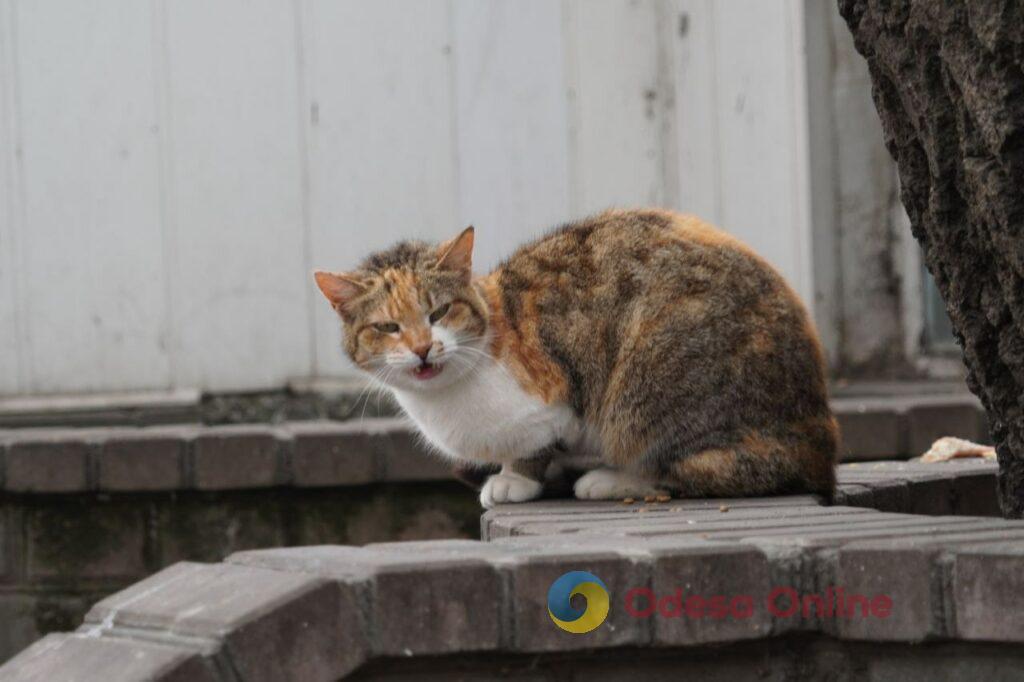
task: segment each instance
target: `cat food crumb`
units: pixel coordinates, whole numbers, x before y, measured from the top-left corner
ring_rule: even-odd
[[[723,513],[724,513],[729,511],[729,507],[725,505],[721,505],[718,510]]]
[[[657,495],[655,499],[656,499],[657,502],[662,503],[668,502],[672,499],[671,496],[667,495]]]
[[[627,497],[622,500],[622,503],[628,505],[634,504],[635,500],[631,497]]]
[[[649,503],[654,502],[656,498],[655,497],[654,495],[648,495],[643,498],[645,503]]]

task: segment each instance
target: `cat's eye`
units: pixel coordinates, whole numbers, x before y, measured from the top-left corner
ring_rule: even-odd
[[[392,322],[375,323],[374,325],[375,329],[380,332],[386,334],[390,334],[399,332],[399,324]]]
[[[433,324],[435,323],[445,316],[451,307],[451,303],[445,303],[436,309],[430,314],[429,319],[430,323]]]

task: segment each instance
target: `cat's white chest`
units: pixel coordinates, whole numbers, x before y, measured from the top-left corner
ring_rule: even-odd
[[[578,419],[567,404],[548,404],[524,391],[515,379],[497,363],[487,359],[467,376],[451,386],[431,391],[395,391],[396,400],[431,444],[450,457],[467,461],[507,463],[530,456],[558,440],[574,442],[579,431]]]

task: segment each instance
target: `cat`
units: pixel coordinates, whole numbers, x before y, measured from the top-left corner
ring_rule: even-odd
[[[539,498],[548,461],[566,449],[597,454],[603,465],[577,479],[573,491],[580,500],[616,499],[667,493],[682,497],[725,497],[815,493],[831,499],[839,429],[828,404],[823,355],[807,311],[780,275],[742,242],[694,217],[661,210],[612,210],[565,225],[524,246],[487,276],[472,275],[473,227],[439,246],[407,241],[369,256],[356,270],[345,273],[315,272],[315,281],[343,322],[343,348],[356,365],[386,385],[429,443],[455,461],[502,467],[484,483],[479,499],[484,507]]]

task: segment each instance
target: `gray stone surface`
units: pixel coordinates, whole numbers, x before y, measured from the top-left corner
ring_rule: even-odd
[[[261,488],[283,485],[318,487],[364,484],[385,481],[399,482],[452,480],[451,465],[429,451],[405,421],[394,417],[369,417],[342,422],[323,420],[285,422],[274,427],[258,424],[219,426],[188,425],[141,428],[118,426],[82,429],[32,428],[0,431],[0,483],[6,479],[5,489],[18,492],[76,492],[96,488],[109,491],[160,491],[191,487],[206,490]],[[886,397],[849,395],[833,400],[843,434],[843,461],[864,463],[883,458],[904,458],[919,455],[939,436],[954,435],[986,441],[983,416],[975,398],[961,393]],[[889,500],[891,511],[905,511],[898,501]],[[921,510],[930,513],[943,511],[935,507]],[[92,450],[97,461],[89,464]],[[185,460],[175,468],[179,456]]]
[[[358,604],[352,592],[343,590],[337,583],[298,573],[286,573],[230,564],[211,565],[180,563],[96,604],[86,617],[84,632],[96,636],[114,634],[124,628],[181,637],[207,639],[217,643],[214,655],[225,656],[245,680],[294,680],[335,679],[357,667],[364,659],[364,636],[359,624]]]
[[[14,437],[9,441],[5,454],[5,466],[4,487],[7,491],[25,493],[60,493],[89,489],[87,470],[89,444],[83,440],[68,437],[67,431],[47,434],[27,435],[23,438]]]
[[[966,640],[1024,642],[1024,540],[1019,540],[956,549],[952,554],[951,564],[952,598],[955,619],[955,635]]]
[[[196,437],[193,447],[193,472],[195,488],[202,490],[216,490],[269,487],[283,483],[282,470],[282,445],[274,429],[260,425],[249,426],[219,426],[205,429]]]
[[[483,558],[494,551],[479,543],[447,545],[431,551],[408,551],[386,548],[315,547],[244,552],[229,557],[229,563],[318,576],[350,584],[363,591],[370,606],[367,616],[374,636],[370,645],[375,653],[396,656],[457,651],[495,650],[499,648],[504,592],[497,569]]]
[[[195,653],[178,647],[134,640],[101,639],[78,634],[51,634],[36,643],[0,668],[0,678],[8,682],[108,682],[112,680],[145,680],[155,682],[216,682],[220,679],[208,664]]]
[[[557,657],[568,665],[586,664],[596,679],[624,669],[593,664],[593,652],[713,652],[709,647],[804,646],[808,636],[826,644],[789,653],[784,665],[765,659],[763,679],[817,679],[789,675],[802,660],[806,671],[847,669],[860,647],[929,642],[1024,642],[1022,591],[1024,524],[989,517],[952,515],[958,510],[987,508],[995,473],[991,462],[967,461],[928,465],[917,463],[853,463],[840,468],[841,497],[853,505],[826,505],[815,496],[636,503],[549,500],[497,507],[483,515],[486,542],[462,540],[374,543],[362,547],[330,545],[235,552],[223,564],[178,564],[96,604],[74,641],[146,646],[173,645],[185,656],[180,662],[231,680],[335,680],[365,666],[360,676],[406,658],[432,668],[438,661],[488,661],[503,656]],[[592,632],[579,635],[562,631],[551,622],[547,605],[548,588],[568,571],[590,571],[608,586],[611,608],[607,621]],[[925,679],[905,668],[903,655],[881,653],[855,668],[860,679]],[[847,598],[863,594],[873,612],[859,617],[818,612],[817,603],[841,588]],[[1012,669],[1010,651],[980,644],[966,653],[975,667],[1000,675]],[[58,649],[33,653],[31,665],[72,666]],[[674,670],[644,655],[635,674]],[[389,448],[382,445],[373,476],[386,476]],[[533,679],[529,668],[518,669],[519,679]],[[637,615],[652,598],[654,612]],[[310,426],[311,439],[324,435]]]
[[[97,451],[98,487],[101,491],[126,492],[181,490],[185,483],[185,459],[189,442],[195,431],[190,428],[169,428],[140,429],[138,433],[104,441]]]
[[[359,424],[322,421],[295,423],[289,428],[294,440],[292,463],[295,486],[325,486],[363,484],[378,480],[381,461],[389,445],[389,434],[385,432],[376,433],[359,428]]]
[[[655,644],[684,646],[755,639],[767,636],[772,631],[772,618],[765,605],[773,586],[768,557],[757,548],[735,544],[697,547],[669,548],[654,550],[651,589],[659,601],[658,614],[651,617]],[[678,591],[683,607],[677,611],[672,598]]]

